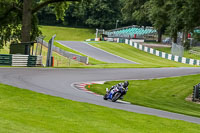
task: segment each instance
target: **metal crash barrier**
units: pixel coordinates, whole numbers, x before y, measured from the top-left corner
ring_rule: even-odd
[[[42,56],[36,56],[28,55],[12,54],[0,54],[0,66],[13,66],[26,67],[30,67],[43,66],[42,61]]]

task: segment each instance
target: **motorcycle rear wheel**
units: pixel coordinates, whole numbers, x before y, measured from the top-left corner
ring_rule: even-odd
[[[114,102],[118,100],[118,99],[121,95],[121,93],[120,92],[116,92],[113,96],[112,98],[112,102]]]

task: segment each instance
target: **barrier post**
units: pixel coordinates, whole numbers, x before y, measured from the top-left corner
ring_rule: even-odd
[[[51,59],[51,66],[54,67],[54,56],[52,56]]]

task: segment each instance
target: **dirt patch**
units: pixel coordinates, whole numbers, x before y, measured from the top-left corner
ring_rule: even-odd
[[[153,44],[145,43],[139,43],[147,47],[153,48],[157,48],[168,47],[168,48],[172,46],[168,44],[161,44],[163,43],[159,44],[157,44],[151,43]]]
[[[200,100],[196,101],[192,101],[192,95],[189,96],[184,100],[198,104],[200,104]]]

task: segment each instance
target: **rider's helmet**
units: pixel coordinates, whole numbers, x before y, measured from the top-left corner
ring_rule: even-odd
[[[124,88],[128,87],[129,83],[128,81],[125,81],[123,85]]]

